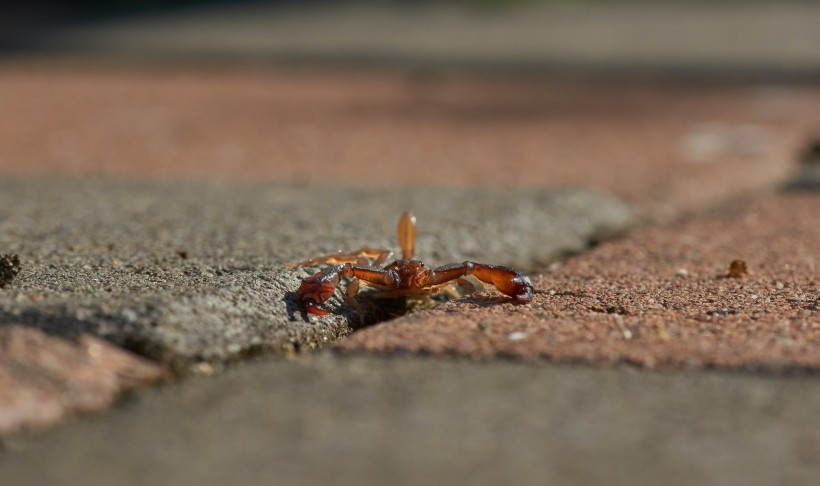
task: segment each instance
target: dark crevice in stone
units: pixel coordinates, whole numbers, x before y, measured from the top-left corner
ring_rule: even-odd
[[[820,137],[810,141],[804,148],[799,157],[800,164],[796,175],[784,188],[788,191],[820,191]]]

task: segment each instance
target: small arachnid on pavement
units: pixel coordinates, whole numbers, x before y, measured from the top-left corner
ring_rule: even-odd
[[[353,279],[345,293],[346,299],[355,309],[360,310],[353,296],[359,291],[359,281],[380,290],[380,296],[425,299],[431,294],[440,292],[454,281],[469,291],[475,290],[473,285],[462,277],[472,275],[483,282],[491,284],[503,293],[522,303],[530,302],[533,298],[533,285],[526,275],[513,268],[484,264],[469,261],[444,265],[433,269],[429,268],[421,261],[413,259],[415,240],[415,217],[407,211],[400,216],[398,226],[398,239],[402,252],[402,259],[393,262],[381,269],[381,265],[393,254],[387,249],[363,248],[358,251],[310,259],[294,264],[300,266],[307,266],[329,263],[334,265],[303,280],[298,291],[298,299],[309,313],[323,315],[329,313],[319,306],[333,294],[342,276]]]

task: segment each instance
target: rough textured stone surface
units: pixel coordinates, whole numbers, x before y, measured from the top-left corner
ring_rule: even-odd
[[[176,366],[202,360],[220,362],[263,351],[286,352],[323,345],[349,332],[359,317],[336,298],[329,303],[334,313],[321,319],[304,315],[293,296],[307,270],[287,268],[286,262],[366,246],[394,247],[396,220],[401,209],[412,208],[419,217],[418,256],[434,264],[472,259],[494,263],[546,262],[568,252],[584,251],[590,241],[622,231],[637,221],[632,210],[615,200],[589,191],[515,191],[437,190],[395,191],[196,184],[137,184],[49,179],[7,179],[0,183],[0,248],[19,253],[27,263],[13,285],[0,292],[0,323],[23,323],[66,336],[85,331]]]
[[[500,361],[483,364],[466,361],[398,358],[386,359],[310,355],[295,362],[263,362],[241,365],[209,380],[199,378],[141,395],[140,399],[95,420],[69,424],[43,437],[6,439],[0,462],[4,481],[19,486],[82,482],[118,486],[143,484],[197,486],[270,482],[293,485],[337,484],[342,485],[381,484],[409,485],[470,484],[688,485],[693,484],[814,485],[820,472],[820,434],[815,424],[820,397],[816,376],[761,376],[737,373],[658,373],[584,367],[536,366]]]
[[[387,352],[406,351],[488,358],[497,356],[603,363],[625,362],[646,366],[710,366],[760,368],[820,368],[820,224],[820,198],[814,193],[789,193],[768,199],[743,202],[712,215],[695,218],[672,226],[641,230],[624,239],[607,243],[532,278],[537,293],[532,304],[517,306],[488,295],[449,302],[438,307],[360,331],[338,345],[341,349]],[[728,269],[732,260],[745,260],[749,276],[733,279]]]
[[[38,330],[4,323],[0,328],[0,435],[21,430],[51,425],[74,413],[104,410],[125,390],[161,380],[167,375],[162,368],[99,339],[84,335],[71,340],[49,336]]]

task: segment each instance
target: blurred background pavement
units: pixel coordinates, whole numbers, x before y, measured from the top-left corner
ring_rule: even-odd
[[[0,21],[0,172],[28,174],[59,174],[158,179],[192,179],[385,186],[406,185],[536,187],[588,186],[606,190],[637,204],[653,216],[668,217],[788,180],[801,154],[819,133],[820,4],[813,2],[542,1],[300,2],[151,1],[65,2],[38,0],[15,5]]]
[[[816,79],[820,72],[820,3],[806,1],[768,2],[760,0],[738,1],[588,1],[566,0],[495,1],[491,0],[330,2],[154,0],[142,3],[134,0],[65,2],[39,0],[17,4],[0,21],[0,48],[9,53],[25,55],[36,53],[87,55],[141,59],[357,64],[449,68],[514,69],[554,73],[582,73],[592,75],[670,75],[688,77],[718,76],[739,79],[751,77],[792,77]]]

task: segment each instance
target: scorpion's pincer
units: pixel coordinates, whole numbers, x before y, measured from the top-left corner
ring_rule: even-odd
[[[332,268],[327,271],[321,272],[313,276],[302,281],[297,294],[299,300],[304,306],[306,311],[312,314],[319,315],[327,315],[328,311],[322,309],[318,306],[330,298],[339,282],[340,278],[338,268]]]
[[[515,300],[522,303],[528,303],[533,300],[534,288],[528,276],[523,276],[516,277],[513,281],[518,287],[515,292],[514,297]]]

